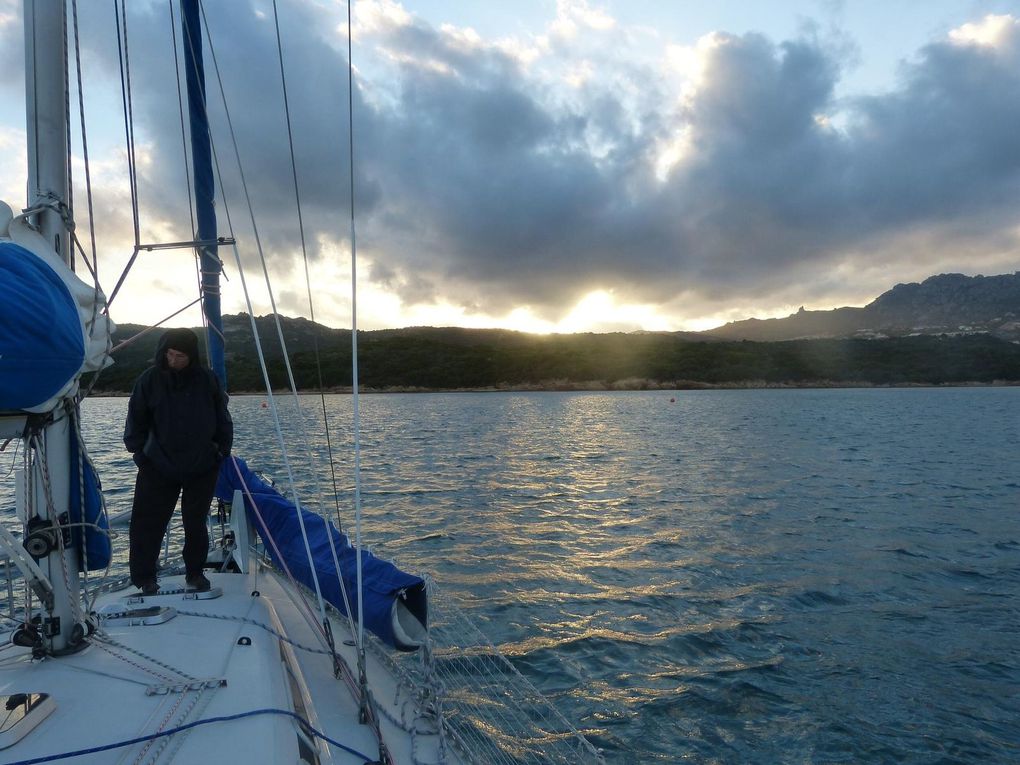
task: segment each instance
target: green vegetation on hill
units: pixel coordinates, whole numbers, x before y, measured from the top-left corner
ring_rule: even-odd
[[[1020,345],[983,334],[952,336],[927,335],[873,340],[855,339],[800,340],[779,342],[730,342],[691,340],[690,335],[668,333],[535,335],[507,331],[427,327],[359,333],[359,373],[361,386],[372,389],[445,389],[519,387],[687,387],[701,385],[812,385],[885,385],[1020,382]],[[318,345],[324,388],[351,386],[351,331],[325,328],[302,319],[283,319],[282,323],[295,379],[300,389],[313,390],[319,386],[315,349]],[[231,392],[264,390],[247,315],[225,317],[228,381]],[[160,332],[153,332],[117,353],[115,365],[102,373],[95,390],[126,393],[139,373],[150,363]],[[274,324],[268,316],[257,319],[273,387],[286,387],[287,378]],[[118,330],[118,341],[134,335],[141,327],[126,325]]]

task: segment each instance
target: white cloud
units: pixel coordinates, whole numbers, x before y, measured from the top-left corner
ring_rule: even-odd
[[[684,46],[657,29],[627,27],[588,2],[561,2],[543,30],[491,39],[466,26],[432,26],[391,0],[356,3],[355,181],[365,327],[410,323],[511,323],[550,330],[591,327],[687,328],[691,322],[866,301],[897,281],[920,280],[940,270],[972,272],[1014,269],[1020,176],[1020,22],[1007,15],[967,23],[908,58],[899,87],[888,92],[854,99],[836,97],[845,62],[840,49],[814,33],[788,40],[715,32]],[[335,296],[316,316],[325,322],[348,322],[347,53],[334,24],[315,23],[312,3],[286,3],[283,28],[298,168],[314,282]],[[265,215],[260,234],[287,311],[303,311],[304,273],[293,267],[299,250],[272,24],[241,4],[206,8],[229,92],[254,207]],[[152,236],[181,237],[188,224],[179,160],[176,102],[154,84],[166,73],[139,53],[132,58],[139,135],[144,137],[140,178],[145,226]],[[96,154],[97,212],[121,253],[130,240],[123,179],[112,167],[113,154]],[[160,52],[165,36],[144,5],[131,6],[135,51]],[[92,83],[116,71],[115,45],[93,39]],[[2,152],[0,170],[6,187],[23,186],[23,157]],[[230,200],[246,263],[254,251],[240,198]],[[227,142],[220,142],[228,192],[237,189]],[[21,138],[0,131],[0,148]],[[176,273],[165,289],[189,282]]]
[[[8,203],[16,212],[24,206],[25,202],[27,178],[27,164],[26,137],[24,131],[10,128],[0,125],[0,198]]]
[[[390,32],[395,28],[411,26],[413,19],[400,3],[393,0],[362,0],[353,6],[353,20],[355,24],[353,34],[356,39],[365,34],[370,35]]]
[[[956,44],[963,45],[976,44],[996,48],[1004,46],[1015,33],[1016,20],[1008,15],[989,15],[978,22],[965,24],[958,28],[950,31],[949,36],[950,41]]]
[[[568,20],[577,26],[602,31],[611,29],[616,26],[616,20],[604,10],[599,8],[592,8],[587,0],[557,0],[557,12],[558,20]]]

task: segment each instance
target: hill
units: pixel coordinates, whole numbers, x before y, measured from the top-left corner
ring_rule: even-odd
[[[765,385],[885,385],[1020,382],[1020,345],[988,334],[926,335],[880,339],[821,339],[772,342],[695,340],[683,333],[532,335],[504,330],[420,327],[359,333],[359,372],[361,385],[368,389],[635,388]],[[319,385],[319,369],[326,390],[351,386],[351,331],[326,328],[303,319],[280,319],[298,389],[315,390]],[[228,387],[232,392],[265,390],[248,316],[240,314],[226,317]],[[160,332],[152,332],[119,351],[116,364],[101,374],[96,391],[129,392],[134,379],[151,361]],[[287,376],[272,317],[256,319],[273,388],[287,387]],[[126,339],[143,328],[134,324],[119,327],[116,340]]]
[[[826,311],[800,311],[785,318],[761,320],[753,319],[732,322],[702,334],[718,339],[772,341],[817,338],[880,338],[931,335],[987,334],[1006,340],[1020,340],[1020,272],[1005,275],[968,277],[960,274],[943,274],[931,277],[920,283],[899,284],[862,308],[847,307]]]

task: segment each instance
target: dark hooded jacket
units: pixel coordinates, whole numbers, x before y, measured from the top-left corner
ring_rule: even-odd
[[[131,394],[124,434],[124,443],[139,465],[148,463],[166,477],[183,482],[209,471],[230,454],[233,437],[233,424],[227,408],[227,397],[214,373],[200,364],[197,336],[189,329],[172,329],[163,334],[156,353],[155,363],[138,378]],[[180,372],[170,369],[166,361],[166,351],[171,348],[186,353],[191,362]]]

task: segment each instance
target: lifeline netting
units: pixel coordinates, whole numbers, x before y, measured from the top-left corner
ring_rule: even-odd
[[[432,702],[439,706],[449,737],[460,754],[472,762],[496,765],[553,765],[573,763],[603,763],[601,755],[555,707],[491,642],[481,631],[431,579],[426,577],[430,607],[430,632],[431,650],[412,655],[397,655],[380,647],[377,652],[409,686],[424,694],[439,694]]]

